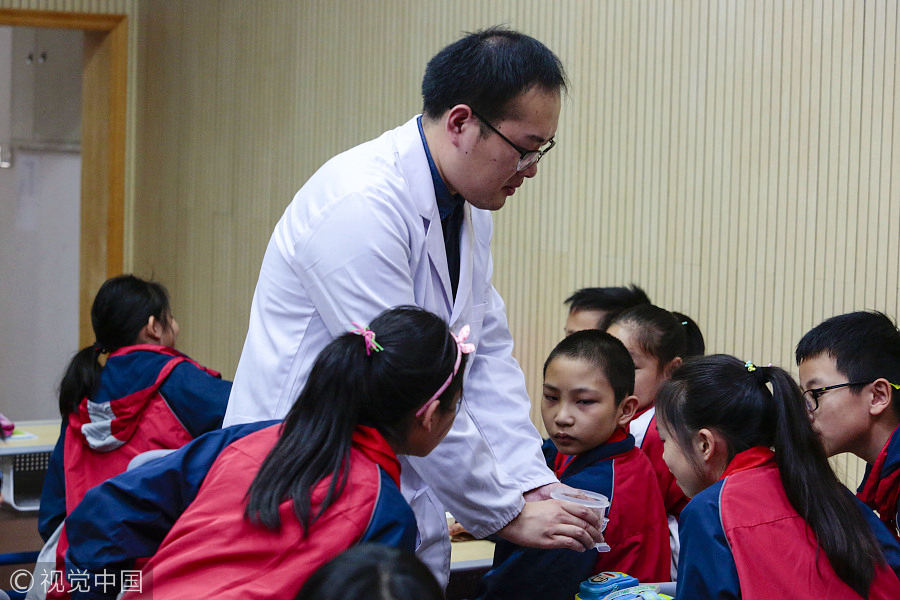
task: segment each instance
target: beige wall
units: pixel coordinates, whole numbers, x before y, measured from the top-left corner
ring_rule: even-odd
[[[829,315],[856,309],[879,309],[897,317],[900,280],[900,113],[897,96],[899,9],[896,1],[762,2],[614,0],[414,1],[136,0],[132,2],[53,0],[16,3],[0,0],[0,6],[129,13],[132,18],[132,68],[126,259],[138,273],[167,282],[183,332],[181,346],[198,359],[231,375],[240,354],[256,275],[271,228],[298,187],[327,157],[399,123],[420,109],[418,88],[426,59],[462,31],[502,22],[540,38],[558,53],[567,67],[572,85],[561,117],[557,148],[541,164],[540,173],[496,216],[495,283],[506,299],[517,350],[533,395],[539,388],[541,362],[562,332],[564,298],[577,287],[636,282],[659,304],[691,314],[703,328],[709,350],[791,367],[791,349],[805,330]],[[855,460],[836,462],[850,483],[862,476]]]

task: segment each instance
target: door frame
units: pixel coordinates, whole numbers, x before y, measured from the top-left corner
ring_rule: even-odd
[[[92,344],[94,336],[88,315],[97,289],[109,277],[121,273],[124,267],[124,234],[128,24],[127,15],[8,9],[0,9],[0,25],[76,29],[85,31],[85,47],[82,82],[81,213],[79,262],[79,342],[81,347]]]

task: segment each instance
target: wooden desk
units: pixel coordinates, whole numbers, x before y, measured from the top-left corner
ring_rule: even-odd
[[[486,540],[471,540],[473,541],[451,542],[451,572],[446,594],[447,600],[464,600],[475,597],[481,579],[491,566],[493,558],[494,543]]]

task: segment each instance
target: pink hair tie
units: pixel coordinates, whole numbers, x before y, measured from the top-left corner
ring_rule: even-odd
[[[457,354],[453,370],[447,379],[438,389],[422,406],[416,413],[417,417],[421,416],[432,402],[437,401],[443,392],[447,389],[458,372],[461,360],[463,354],[469,354],[475,351],[475,344],[465,342],[470,332],[470,328],[468,324],[460,329],[459,334],[453,334],[451,330],[451,335],[457,344]]]
[[[351,332],[353,333],[362,336],[365,344],[367,357],[373,352],[378,352],[383,350],[383,347],[375,341],[375,332],[370,329],[355,322],[351,322],[358,327]]]

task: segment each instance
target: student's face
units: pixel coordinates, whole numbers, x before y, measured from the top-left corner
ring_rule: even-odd
[[[632,358],[635,365],[635,383],[634,394],[638,399],[638,410],[654,405],[658,390],[667,377],[657,358],[644,352],[637,343],[633,326],[626,324],[615,323],[607,329],[608,333],[619,339],[627,349]]]
[[[606,442],[618,426],[624,426],[623,403],[616,407],[614,392],[602,371],[587,361],[564,356],[557,356],[548,364],[544,380],[541,410],[543,421],[550,437],[560,452],[566,454],[579,454]]]
[[[817,409],[809,414],[813,430],[817,433],[822,441],[828,457],[844,452],[863,453],[867,447],[866,438],[870,428],[869,406],[865,397],[866,388],[859,392],[853,392],[849,387],[827,390],[819,396]],[[803,390],[814,389],[847,382],[849,378],[838,371],[835,359],[824,353],[801,362],[799,368],[800,385]]]
[[[503,207],[508,197],[512,196],[525,180],[537,175],[538,163],[518,173],[517,168],[520,155],[514,148],[493,131],[482,137],[480,120],[472,114],[472,128],[467,136],[461,142],[461,158],[455,179],[449,186],[461,194],[474,207],[487,210],[497,210]],[[527,150],[543,149],[556,132],[561,105],[559,91],[548,92],[535,86],[514,100],[508,118],[489,123],[516,145]]]
[[[592,329],[596,329],[605,316],[607,311],[585,309],[584,310],[570,311],[567,318],[565,326],[565,335],[568,336],[579,331]]]
[[[664,446],[663,459],[669,470],[675,478],[677,483],[687,497],[692,497],[710,485],[712,481],[698,470],[691,458],[667,429],[657,419],[657,429]]]

